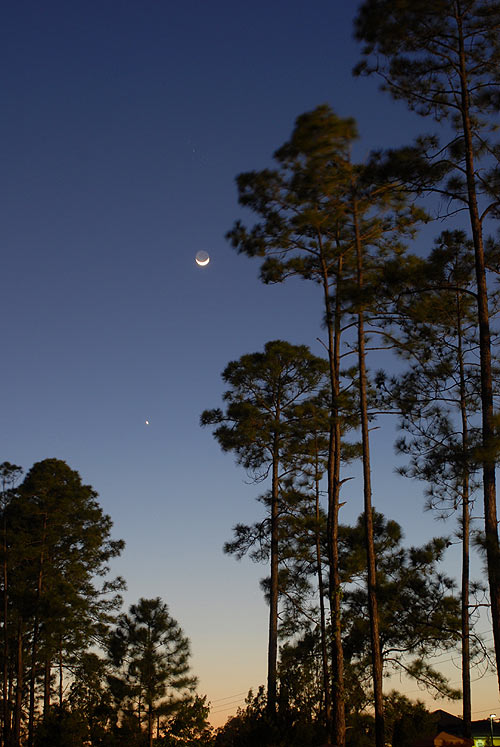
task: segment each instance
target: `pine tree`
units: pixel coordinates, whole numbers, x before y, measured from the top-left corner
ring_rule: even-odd
[[[452,128],[452,135],[443,148],[435,138],[420,139],[416,147],[404,149],[392,158],[392,172],[401,174],[406,183],[421,191],[434,190],[468,213],[474,252],[481,374],[482,462],[486,549],[498,682],[500,688],[500,546],[498,534],[495,477],[495,465],[498,448],[495,429],[488,292],[483,234],[484,220],[498,214],[500,145],[491,138],[497,112],[500,77],[500,3],[490,0],[402,0],[395,3],[390,0],[364,0],[356,20],[356,36],[365,43],[363,61],[357,68],[356,73],[376,74],[382,77],[383,85],[396,99],[402,99],[420,115],[442,121]]]
[[[332,678],[332,722],[329,727],[333,742],[341,747],[345,744],[344,669],[341,630],[341,591],[338,555],[338,538],[341,480],[341,450],[344,395],[341,379],[341,343],[345,313],[344,286],[346,266],[351,262],[352,242],[343,240],[348,229],[348,207],[339,186],[339,178],[345,184],[345,164],[350,144],[356,135],[354,121],[337,118],[326,105],[298,118],[291,139],[274,154],[278,169],[242,174],[237,178],[240,204],[251,209],[261,220],[249,231],[238,221],[227,237],[239,252],[264,258],[260,276],[265,283],[281,282],[292,274],[312,280],[320,285],[327,338],[326,347],[329,365],[330,409],[329,442],[327,470],[327,522]]]
[[[6,508],[8,552],[16,555],[17,563],[9,585],[11,604],[9,615],[18,629],[14,745],[19,742],[24,689],[27,674],[29,694],[28,703],[28,745],[33,745],[36,707],[36,686],[42,678],[45,682],[44,702],[46,715],[50,701],[50,671],[55,652],[74,657],[98,637],[101,626],[107,622],[108,614],[120,601],[116,593],[124,585],[121,580],[97,584],[95,580],[106,575],[109,560],[121,552],[124,542],[110,538],[112,523],[110,517],[103,513],[97,501],[97,493],[89,486],[83,485],[79,474],[61,460],[47,459],[33,465]]]
[[[342,355],[341,340],[349,318],[354,316],[358,332],[358,368],[362,430],[367,539],[371,570],[369,575],[377,720],[377,745],[384,744],[381,668],[377,638],[376,585],[375,560],[370,526],[371,500],[364,324],[370,297],[373,300],[375,255],[399,249],[400,236],[409,232],[421,213],[407,204],[403,190],[393,185],[371,182],[369,169],[351,163],[350,150],[357,135],[354,120],[340,119],[325,105],[298,117],[291,139],[275,153],[278,169],[242,174],[237,178],[240,204],[251,208],[261,220],[248,231],[239,221],[228,235],[234,247],[246,255],[265,257],[260,274],[264,282],[280,282],[294,274],[320,284],[323,297],[330,379],[330,403],[331,417],[327,471],[328,495],[328,549],[330,614],[332,634],[332,663],[334,715],[333,740],[340,745],[345,742],[345,716],[343,702],[343,663],[341,629],[340,578],[338,559],[338,535],[341,479],[340,475],[344,408],[340,363]]]
[[[471,732],[469,555],[471,510],[477,485],[478,462],[476,452],[480,442],[480,434],[473,424],[480,400],[480,384],[477,372],[478,335],[473,284],[473,249],[462,231],[441,233],[429,258],[415,262],[411,275],[404,279],[405,292],[396,300],[399,312],[400,355],[409,360],[410,367],[398,376],[391,377],[389,386],[390,398],[400,412],[400,427],[404,434],[397,442],[398,451],[410,455],[410,464],[400,472],[409,477],[425,480],[428,485],[428,508],[437,509],[443,518],[460,508],[460,534],[462,545],[462,656],[463,716],[466,737]]]
[[[10,570],[13,560],[9,551],[9,545],[7,525],[7,509],[14,494],[15,489],[22,476],[22,467],[4,461],[0,466],[0,477],[1,483],[0,498],[1,502],[0,507],[2,518],[2,576],[1,585],[3,601],[2,608],[3,640],[2,694],[3,698],[3,741],[7,746],[10,741],[12,724],[11,720],[12,706],[9,694],[9,670],[11,666],[11,654],[10,650],[12,622],[9,612],[10,601],[9,596]]]
[[[268,667],[268,712],[273,718],[276,708],[276,673],[278,648],[279,544],[281,501],[281,483],[285,474],[294,470],[292,456],[296,442],[295,413],[298,404],[322,387],[326,365],[323,360],[312,355],[306,346],[294,346],[281,340],[266,343],[264,352],[244,355],[239,360],[229,363],[222,375],[224,381],[230,387],[223,396],[227,406],[225,411],[218,409],[206,411],[201,416],[201,425],[215,425],[214,435],[224,451],[234,451],[240,464],[253,473],[258,482],[271,475],[271,488],[269,493],[270,537],[270,565]]]
[[[459,697],[460,691],[452,690],[444,676],[431,665],[437,651],[453,649],[460,637],[460,602],[455,593],[455,582],[440,571],[439,566],[449,543],[446,537],[434,538],[423,546],[406,548],[402,545],[403,533],[398,523],[387,519],[374,511],[374,532],[377,555],[381,649],[385,670],[401,670],[435,693],[449,697]],[[366,558],[364,550],[364,517],[360,516],[355,526],[342,526],[342,558],[346,628],[346,656],[352,663],[358,662],[361,681],[370,656],[369,643],[369,605],[367,591],[362,584],[357,583],[367,572]]]
[[[141,598],[138,603],[130,606],[129,614],[123,614],[118,618],[116,627],[111,636],[109,643],[110,657],[118,672],[118,678],[124,684],[122,690],[126,697],[137,706],[138,723],[141,727],[141,709],[143,704],[146,710],[147,728],[146,728],[149,747],[153,744],[154,717],[160,708],[164,711],[167,705],[172,709],[190,697],[196,685],[196,678],[191,676],[189,663],[190,645],[177,622],[171,616],[167,606],[159,597],[151,599]]]

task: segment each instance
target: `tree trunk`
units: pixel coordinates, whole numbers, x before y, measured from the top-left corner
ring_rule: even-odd
[[[360,408],[360,416],[362,440],[363,481],[364,507],[365,543],[367,562],[367,587],[370,624],[372,667],[375,713],[375,741],[376,747],[384,747],[385,741],[384,709],[383,702],[383,666],[379,630],[379,620],[377,594],[376,563],[373,524],[369,430],[368,423],[367,390],[366,357],[365,347],[364,314],[361,306],[358,313],[358,365]],[[363,287],[363,259],[361,242],[359,232],[359,227],[356,198],[353,198],[353,217],[355,236],[357,267],[357,283],[359,292]]]
[[[5,511],[5,505],[3,508],[4,517],[3,515],[3,736],[4,744],[8,745],[10,736],[11,722],[9,686],[9,681],[8,674],[10,653],[9,648],[8,613],[8,575],[7,552],[7,531]]]
[[[340,416],[338,402],[340,387],[340,342],[341,332],[340,325],[341,307],[339,293],[343,259],[339,256],[336,281],[335,312],[332,316],[330,301],[328,269],[324,266],[323,285],[328,341],[331,399],[331,420],[329,436],[329,448],[327,473],[328,506],[327,529],[327,540],[329,571],[329,590],[331,629],[332,685],[332,723],[329,732],[336,747],[345,747],[345,700],[344,663],[341,630],[341,588],[339,566],[338,537],[339,529],[341,435]]]
[[[24,677],[23,646],[23,623],[21,617],[18,622],[17,641],[16,670],[16,693],[14,717],[13,747],[19,747],[20,743],[21,725]]]
[[[472,708],[471,699],[470,652],[470,622],[469,599],[469,565],[470,523],[470,512],[468,490],[468,478],[465,478],[463,487],[462,524],[462,605],[461,613],[462,635],[462,674],[463,708],[464,736],[468,738],[472,738],[471,715]]]
[[[37,591],[31,650],[31,664],[29,694],[28,731],[27,747],[33,747],[34,741],[35,694],[37,663],[39,636],[39,608],[43,585],[43,577],[45,553],[46,534],[47,524],[47,514],[44,514],[43,520],[42,537],[37,584]]]
[[[462,337],[462,314],[460,293],[456,292],[457,320],[458,354],[460,385],[460,408],[462,427],[462,447],[463,465],[462,488],[462,556],[461,612],[462,676],[464,737],[472,738],[471,713],[470,642],[469,584],[470,569],[469,557],[470,535],[470,510],[468,454],[469,440],[467,410],[466,389]]]
[[[34,725],[35,703],[35,689],[36,683],[37,661],[38,648],[39,630],[38,618],[35,617],[31,651],[31,662],[29,686],[29,700],[28,723],[28,747],[33,747],[34,741]]]
[[[318,582],[318,589],[320,608],[320,626],[323,680],[325,713],[325,719],[327,727],[332,722],[332,709],[330,685],[330,676],[328,662],[328,654],[326,628],[326,623],[324,597],[324,588],[321,549],[320,516],[320,500],[319,473],[318,462],[317,458],[318,454],[316,448],[316,467],[315,490],[315,507],[316,525],[315,538],[316,558]]]
[[[9,727],[9,733],[8,737],[5,742],[6,747],[11,747],[12,743],[12,733],[13,725],[12,721],[13,715],[13,701],[15,689],[15,668],[14,670],[11,668],[9,675],[8,697],[9,705],[9,716],[10,720]]]
[[[44,690],[43,711],[43,715],[46,719],[51,703],[51,662],[48,657],[45,662],[44,671]]]
[[[482,453],[485,535],[492,624],[496,658],[498,685],[500,689],[500,549],[498,535],[495,476],[496,446],[494,419],[490,332],[487,288],[481,220],[478,210],[471,123],[470,118],[468,84],[460,1],[456,0],[455,5],[459,50],[462,125],[464,138],[468,204],[475,257],[479,330],[481,382],[482,424]]]
[[[270,587],[269,631],[268,652],[267,704],[268,713],[273,719],[276,714],[277,690],[277,664],[278,642],[278,594],[279,550],[278,545],[279,537],[279,437],[276,432],[274,437],[273,454],[271,498],[271,554]],[[275,419],[279,422],[280,413],[278,409]]]
[[[62,646],[62,642],[60,639],[59,646],[59,705],[61,710],[63,705],[63,657]]]

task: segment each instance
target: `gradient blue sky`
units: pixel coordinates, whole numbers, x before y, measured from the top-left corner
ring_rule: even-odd
[[[0,221],[2,260],[0,304],[2,421],[0,458],[28,467],[47,456],[63,459],[99,492],[102,506],[113,518],[116,536],[126,539],[126,549],[112,569],[128,580],[127,604],[144,597],[162,596],[192,641],[194,671],[214,707],[214,720],[225,720],[249,688],[265,681],[267,611],[257,584],[265,569],[224,556],[221,548],[236,521],[253,521],[261,514],[254,498],[259,492],[198,424],[201,410],[219,405],[223,389],[220,374],[227,362],[279,338],[306,345],[320,355],[321,309],[316,287],[296,281],[280,287],[263,287],[258,280],[258,264],[236,255],[223,237],[239,215],[234,178],[239,172],[269,166],[272,152],[288,138],[297,115],[327,101],[340,115],[356,117],[361,135],[356,157],[363,158],[371,148],[402,144],[426,125],[378,92],[376,81],[354,80],[350,74],[360,52],[351,35],[355,4],[333,0],[203,1],[129,0],[19,0],[3,4],[0,14],[0,72],[2,83]],[[374,435],[375,506],[403,524],[409,542],[420,542],[443,529],[422,512],[421,489],[393,476],[393,433],[388,428]],[[346,490],[345,522],[361,512],[360,476]],[[487,701],[473,705],[475,710],[499,708],[494,678]],[[211,264],[202,271],[193,259],[200,248],[211,253]]]

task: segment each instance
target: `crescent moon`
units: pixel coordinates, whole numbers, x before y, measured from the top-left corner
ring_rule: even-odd
[[[195,260],[197,264],[197,265],[202,267],[208,265],[208,264],[210,261],[210,257],[208,256],[204,259],[196,257]]]

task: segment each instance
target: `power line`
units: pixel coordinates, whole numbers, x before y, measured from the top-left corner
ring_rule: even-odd
[[[210,714],[210,715],[214,715],[225,712],[225,711],[232,710],[235,706],[240,704],[242,703],[241,699],[239,699],[223,707],[213,711],[211,709]]]
[[[250,689],[252,689],[253,688],[248,688],[247,690],[228,696],[221,698],[216,699],[212,701],[209,702],[214,703],[216,703],[224,700],[228,700],[234,698],[241,695],[247,695]]]
[[[487,713],[491,714],[493,708],[497,708],[498,704],[491,706],[490,708],[477,711],[478,710],[472,712],[475,714]]]
[[[210,702],[211,707],[210,711],[210,715],[216,715],[225,711],[233,709],[235,706],[243,703],[243,696],[247,696],[249,692],[258,690],[258,687],[251,687],[244,691],[228,696],[216,699]],[[222,702],[224,701],[231,701],[228,703]],[[212,704],[217,704],[213,708]]]
[[[244,691],[210,701],[211,708],[210,711],[211,715],[215,715],[231,709],[242,701],[242,696],[246,696],[250,690],[257,690],[259,687],[251,687]],[[442,664],[456,661],[452,658],[444,660],[436,659],[433,661],[436,663]],[[419,688],[410,691],[406,690],[405,694],[420,693],[423,691]],[[492,674],[485,674],[476,680],[492,677],[496,676],[494,673]],[[490,631],[485,631],[477,634],[478,636],[482,636],[492,632]],[[486,709],[483,711],[474,711],[474,713],[482,713],[491,709]],[[458,681],[452,684],[460,684]],[[225,703],[222,701],[230,701],[229,703]],[[493,640],[492,635],[490,640]]]

